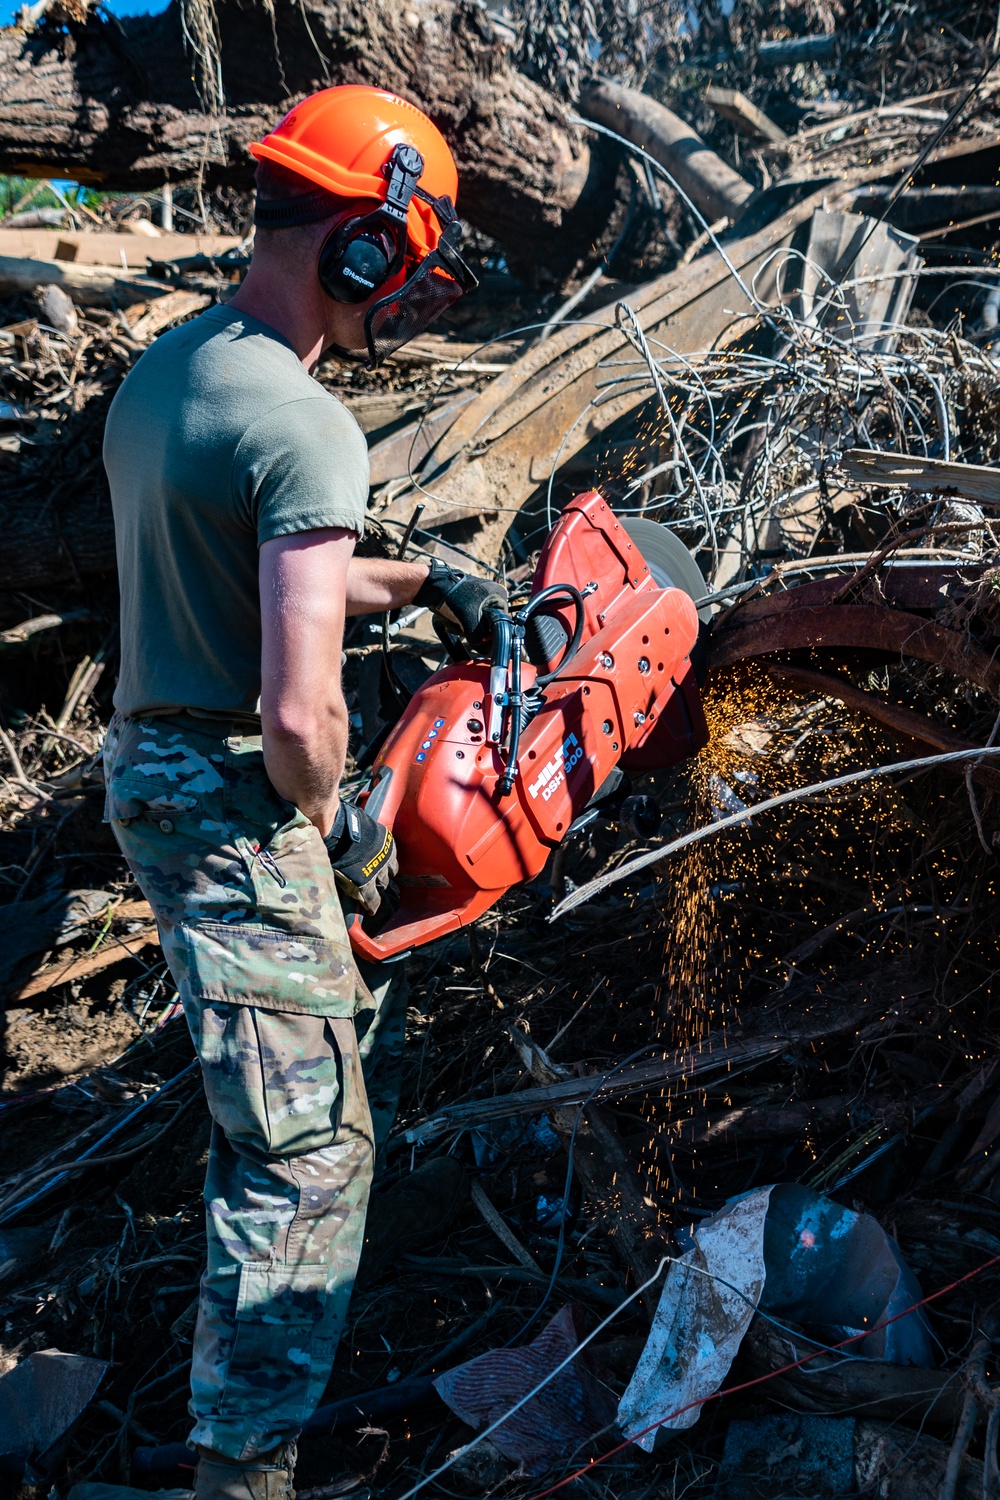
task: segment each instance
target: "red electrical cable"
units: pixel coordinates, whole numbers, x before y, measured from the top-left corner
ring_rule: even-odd
[[[693,1401],[651,1424],[637,1433],[631,1438],[613,1448],[542,1492],[530,1496],[527,1500],[543,1500],[631,1446],[640,1438],[691,1410],[728,1395],[745,1391],[795,1369],[833,1349],[838,1349],[871,1336],[911,1313],[949,1293],[993,1266],[1000,1264],[1000,1255],[996,1255],[968,1273],[872,1328],[848,1337],[836,1344],[819,1348],[795,1361],[736,1386],[716,1391]]]

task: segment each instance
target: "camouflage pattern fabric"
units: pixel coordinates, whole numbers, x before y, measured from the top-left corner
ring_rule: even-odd
[[[349,1017],[370,999],[358,981],[330,862],[318,831],[294,805],[278,797],[266,774],[260,737],[187,716],[128,721],[114,716],[105,744],[106,816],[157,919],[164,952],[181,996],[304,1014]]]
[[[137,721],[114,716],[105,744],[106,817],[157,919],[163,946],[199,1057],[213,1126],[205,1191],[208,1247],[192,1361],[191,1441],[233,1459],[251,1459],[296,1436],[321,1399],[346,1317],[362,1245],[375,1150],[365,1077],[372,1077],[381,1140],[389,1131],[396,1108],[405,1017],[405,982],[399,965],[387,975],[370,966],[374,995],[355,970],[328,855],[316,829],[269,785],[259,735],[187,716]]]

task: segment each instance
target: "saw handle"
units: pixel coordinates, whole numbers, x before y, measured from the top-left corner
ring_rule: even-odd
[[[542,688],[555,678],[562,669],[576,653],[580,646],[585,620],[583,593],[571,584],[553,584],[543,589],[532,597],[516,618],[524,625],[542,606],[559,597],[574,606],[575,614],[574,630],[558,662],[548,672],[537,677],[534,685],[536,689]]]
[[[527,604],[513,619],[510,642],[510,685],[504,699],[504,707],[508,710],[509,738],[506,766],[497,783],[501,797],[510,795],[516,778],[520,736],[527,717],[522,712],[525,702],[521,687],[521,667],[525,628],[532,615],[556,598],[567,600],[575,606],[575,622],[573,634],[556,665],[546,674],[535,678],[534,689],[542,688],[553,679],[578,650],[582,636],[585,615],[582,593],[570,584],[555,584],[544,589],[530,599]],[[495,658],[499,648],[498,643],[506,637],[500,627],[503,617],[494,616]]]

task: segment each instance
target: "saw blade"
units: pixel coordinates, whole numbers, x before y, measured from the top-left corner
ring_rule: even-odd
[[[622,518],[621,522],[630,539],[638,546],[658,588],[678,587],[695,600],[703,598],[709,593],[709,589],[693,556],[679,537],[665,526],[649,518]],[[699,611],[699,617],[706,622],[710,621],[712,614],[711,606],[704,606]]]

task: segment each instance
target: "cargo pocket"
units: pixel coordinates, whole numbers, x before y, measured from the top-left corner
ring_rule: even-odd
[[[353,1017],[356,1004],[356,987],[352,961],[333,940],[327,938],[293,934],[260,925],[235,922],[207,921],[183,924],[187,982],[192,1000],[250,1006],[261,1010],[335,1017]]]
[[[307,1420],[317,1399],[314,1387],[319,1370],[328,1368],[330,1333],[326,1328],[328,1317],[326,1281],[329,1269],[321,1264],[291,1266],[250,1261],[241,1267],[234,1340],[221,1403],[222,1410],[251,1411],[259,1408],[262,1396],[267,1396],[269,1425],[276,1427],[286,1424],[298,1426]]]
[[[109,816],[113,818],[132,817],[145,813],[158,818],[170,813],[177,814],[188,814],[197,811],[202,805],[202,798],[172,786],[145,781],[137,783],[124,778],[112,778],[107,786],[105,804]]]

